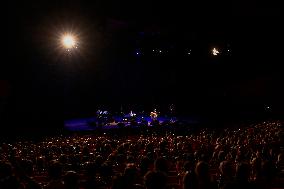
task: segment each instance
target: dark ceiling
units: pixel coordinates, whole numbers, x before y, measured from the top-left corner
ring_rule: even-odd
[[[1,64],[0,79],[8,83],[9,97],[5,97],[6,107],[8,114],[36,115],[42,118],[46,115],[59,116],[81,115],[94,111],[98,105],[107,104],[116,108],[123,104],[147,104],[148,108],[155,104],[167,104],[173,102],[179,104],[181,108],[190,112],[199,111],[212,111],[218,105],[219,109],[223,111],[224,107],[246,107],[237,104],[246,104],[248,108],[255,104],[261,108],[265,103],[278,105],[282,103],[283,88],[282,90],[283,77],[281,73],[282,31],[280,6],[271,1],[267,2],[253,1],[224,2],[220,1],[189,1],[185,3],[158,1],[77,1],[73,0],[51,1],[16,1],[4,3],[2,7],[1,20],[3,27],[4,49]],[[54,40],[58,32],[71,29],[79,33],[82,40],[82,52],[71,57],[58,53]],[[212,57],[209,53],[213,46],[232,50],[229,54],[223,54],[219,57]],[[162,55],[153,54],[152,49],[161,49],[169,52]],[[185,54],[189,48],[193,51],[191,57]],[[136,50],[143,52],[142,56],[135,56]]]

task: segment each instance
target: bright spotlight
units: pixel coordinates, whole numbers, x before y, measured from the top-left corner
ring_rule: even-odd
[[[212,53],[215,57],[216,56],[220,53],[218,50],[219,49],[214,48],[212,49]]]
[[[62,43],[65,48],[70,49],[75,47],[76,49],[76,41],[74,37],[75,36],[73,36],[69,34],[68,35],[64,35],[62,39]]]

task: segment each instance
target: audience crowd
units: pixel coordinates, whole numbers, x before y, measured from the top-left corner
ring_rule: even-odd
[[[233,189],[258,188],[263,189],[283,187],[283,167],[284,155],[282,145],[281,121],[272,121],[236,128],[229,128],[219,131],[212,129],[202,129],[198,131],[178,136],[173,133],[162,135],[151,133],[140,135],[131,135],[123,136],[103,134],[99,136],[95,135],[80,135],[47,137],[39,141],[30,141],[30,140],[0,143],[0,189],[94,189],[98,188],[105,189],[166,189],[170,188],[185,189]]]

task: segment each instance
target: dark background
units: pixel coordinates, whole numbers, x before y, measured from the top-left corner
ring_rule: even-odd
[[[272,1],[230,2],[214,1],[189,1],[185,3],[157,1],[86,1],[65,0],[61,1],[17,1],[3,3],[1,7],[1,28],[2,54],[0,76],[0,112],[2,128],[19,128],[57,128],[63,126],[63,119],[90,116],[101,106],[117,112],[122,106],[124,110],[134,107],[138,110],[150,111],[154,106],[158,106],[161,111],[166,112],[169,104],[174,103],[179,114],[186,115],[200,115],[218,120],[227,119],[239,119],[243,116],[256,118],[268,113],[282,116],[283,110],[282,37],[282,12],[279,5]],[[62,51],[58,46],[59,35],[65,31],[72,31],[80,37],[79,50],[71,54]],[[209,52],[214,47],[220,48],[221,52],[220,56],[214,57]],[[187,54],[191,48],[191,55]],[[264,107],[271,106],[269,110]]]

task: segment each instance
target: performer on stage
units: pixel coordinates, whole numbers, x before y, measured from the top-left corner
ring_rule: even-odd
[[[130,117],[135,117],[136,115],[136,113],[135,113],[131,110],[129,114]]]
[[[99,117],[102,115],[103,111],[102,112],[99,108],[96,113],[98,118]]]
[[[175,105],[174,104],[170,104],[169,107],[170,113],[173,114],[175,110]]]
[[[154,111],[153,110],[150,114],[151,119],[154,121],[155,120],[157,120],[158,114],[157,110],[155,108]]]
[[[169,108],[169,112],[170,122],[173,122],[174,121],[175,113],[175,105],[174,104],[170,104]]]

